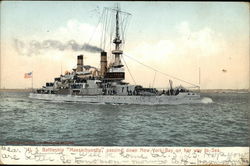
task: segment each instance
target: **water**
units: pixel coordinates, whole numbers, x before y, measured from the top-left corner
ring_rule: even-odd
[[[56,145],[61,144],[68,145],[91,146],[249,146],[249,126],[248,122],[249,118],[249,93],[213,93],[201,94],[209,98],[204,98],[204,104],[180,105],[156,105],[152,106],[146,105],[121,105],[99,104],[88,104],[64,102],[56,102],[28,99],[28,93],[0,92],[0,145],[16,144],[21,145],[35,144],[42,145]],[[209,103],[212,98],[213,103]]]

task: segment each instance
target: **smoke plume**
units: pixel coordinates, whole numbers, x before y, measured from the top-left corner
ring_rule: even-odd
[[[85,43],[83,45],[78,43],[74,40],[71,40],[65,43],[55,40],[45,40],[40,42],[35,40],[30,41],[29,43],[25,43],[22,41],[18,39],[14,39],[14,46],[16,50],[20,55],[24,55],[31,56],[40,54],[40,52],[44,50],[53,49],[62,51],[68,49],[70,49],[74,51],[85,51],[93,53],[95,53],[103,51],[101,48]]]

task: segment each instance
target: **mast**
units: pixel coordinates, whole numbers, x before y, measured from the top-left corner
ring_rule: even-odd
[[[201,75],[200,68],[199,66],[199,87],[201,84],[201,77],[200,79]]]
[[[119,30],[119,10],[118,12],[119,9],[117,5],[116,18],[116,39],[119,40],[120,39]],[[119,48],[119,44],[121,43],[115,42],[116,46],[116,50],[117,49]]]
[[[32,72],[32,76],[31,79],[32,77],[31,83],[32,93],[33,91],[33,75],[34,75],[32,70],[31,74]]]
[[[120,10],[118,4],[115,10],[116,12],[116,31],[115,40],[114,38],[113,42],[115,45],[115,50],[111,51],[113,52],[111,53],[115,55],[115,61],[114,66],[118,67],[122,67],[123,65],[122,66],[120,57],[123,52],[124,51],[120,50],[120,45],[122,42],[121,38],[120,40],[119,27],[119,14]]]
[[[113,50],[112,49],[112,54],[113,54],[115,58],[113,64],[112,62],[106,73],[104,79],[106,80],[117,81],[121,81],[125,79],[125,73],[124,66],[121,62],[121,55],[123,54],[123,50],[121,50],[121,46],[122,42],[123,42],[120,35],[121,32],[123,37],[124,35],[124,31],[122,26],[121,28],[122,23],[120,26],[120,21],[121,19],[123,24],[125,18],[126,20],[128,16],[132,14],[125,12],[121,11],[117,3],[117,6],[114,8],[110,8],[111,11],[115,13],[115,30],[114,35],[112,31],[112,35],[114,36],[113,42],[115,46]],[[124,15],[125,16],[126,14],[126,17],[120,17]]]

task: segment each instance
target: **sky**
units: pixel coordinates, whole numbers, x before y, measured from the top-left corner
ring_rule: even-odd
[[[126,33],[123,58],[128,66],[131,76],[126,67],[126,82],[133,84],[140,84],[146,87],[164,88],[169,86],[169,79],[173,80],[175,85],[191,86],[175,79],[176,77],[199,86],[203,89],[248,89],[250,81],[249,66],[249,4],[242,2],[161,2],[157,1],[145,2],[124,1],[119,3],[121,10],[131,13]],[[24,73],[33,71],[33,88],[38,88],[66,71],[76,67],[76,57],[80,54],[84,54],[84,63],[100,68],[100,53],[77,49],[70,49],[64,45],[72,41],[79,46],[87,43],[97,48],[101,46],[102,24],[98,24],[104,7],[113,7],[118,2],[82,1],[1,1],[1,84],[1,88],[31,88],[32,79],[24,79]],[[54,42],[54,47],[41,49],[40,44],[44,41]],[[161,72],[156,72],[136,62],[132,58]],[[113,45],[104,47],[110,52]],[[63,43],[64,47],[59,48],[58,43]]]

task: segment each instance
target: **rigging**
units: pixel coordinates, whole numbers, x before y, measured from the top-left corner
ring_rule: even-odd
[[[136,82],[131,72],[130,71],[130,70],[123,56],[122,57],[122,58],[127,69],[130,75],[130,76],[132,79],[135,85],[136,85]]]
[[[123,55],[131,59],[144,66],[152,70],[168,77],[170,77],[174,79],[178,80],[182,82],[184,82],[195,87],[195,88],[199,88],[199,85],[197,85],[193,83],[191,83],[182,79],[178,78],[174,76],[172,76],[163,72],[160,71],[150,66],[146,65],[138,60],[134,59],[136,58],[131,58],[133,57],[126,55],[128,54],[123,53]]]

